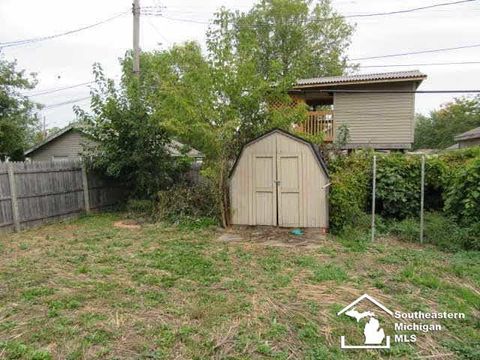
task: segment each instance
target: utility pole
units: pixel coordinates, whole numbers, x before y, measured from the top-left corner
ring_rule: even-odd
[[[139,44],[140,32],[140,0],[133,0],[132,8],[133,18],[133,71],[136,76],[138,76],[140,72],[140,48]]]

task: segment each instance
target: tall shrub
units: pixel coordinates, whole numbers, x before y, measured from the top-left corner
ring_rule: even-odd
[[[407,157],[401,154],[393,154],[380,157],[377,168],[377,186],[376,195],[379,214],[385,217],[391,217],[401,219],[417,214],[420,206],[420,162],[418,157]]]
[[[330,222],[331,230],[337,233],[348,226],[356,226],[360,225],[365,217],[365,212],[368,201],[369,189],[371,178],[369,171],[371,167],[371,155],[362,152],[346,157],[338,157],[329,163],[331,183],[329,198],[330,210]]]
[[[450,186],[446,194],[445,207],[445,211],[462,223],[467,224],[480,223],[480,157],[473,159],[465,168],[459,170],[454,177]]]

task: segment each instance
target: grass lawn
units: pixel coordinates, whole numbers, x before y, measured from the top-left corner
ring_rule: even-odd
[[[136,229],[113,228],[113,222],[121,218],[120,214],[101,214],[14,234],[0,234],[0,358],[13,359],[171,359],[249,359],[253,358],[294,359],[368,359],[393,358],[480,359],[480,252],[446,253],[429,246],[422,247],[386,239],[370,244],[330,238],[316,249],[271,247],[253,243],[227,243],[217,240],[220,231],[214,228],[192,229],[155,224]],[[339,350],[340,335],[345,335],[350,341],[363,340],[362,329],[355,319],[335,313],[364,293],[369,293],[393,311],[438,311],[465,312],[466,320],[438,320],[445,330],[417,334],[417,342],[412,344],[394,343],[390,350]],[[393,325],[384,323],[386,333]]]

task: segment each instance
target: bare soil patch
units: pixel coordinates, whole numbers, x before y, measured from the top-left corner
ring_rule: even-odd
[[[237,226],[222,231],[218,239],[219,241],[257,244],[261,245],[283,247],[294,247],[317,248],[327,244],[326,235],[319,229],[303,229],[304,233],[301,235],[290,234],[292,229],[288,228],[280,228],[268,226]]]
[[[140,229],[141,227],[141,225],[137,222],[134,220],[122,220],[118,221],[115,221],[113,224],[114,227],[126,229]]]

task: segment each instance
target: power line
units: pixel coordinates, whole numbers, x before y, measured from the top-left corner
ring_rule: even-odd
[[[386,16],[413,12],[432,8],[441,7],[459,4],[464,3],[472,2],[478,0],[460,0],[462,1],[458,1],[441,3],[425,6],[420,7],[401,10],[387,12],[383,12],[366,14],[360,14],[350,15],[344,16],[345,18],[360,17]]]
[[[407,13],[424,10],[432,8],[441,7],[466,3],[477,1],[478,0],[459,0],[461,1],[448,2],[419,7],[407,9],[386,12],[382,12],[362,14],[340,15],[339,17],[350,18],[360,18],[382,16],[387,16],[400,14]],[[142,11],[142,15],[151,16],[158,16],[163,17],[170,20],[177,21],[202,24],[209,24],[209,21],[203,21],[194,19],[178,18],[173,17],[165,16],[161,10],[156,10],[155,7],[149,7]],[[314,21],[319,21],[332,20],[337,18],[337,17],[319,18],[314,17],[310,17],[309,20]],[[258,24],[254,26],[255,28]],[[263,24],[266,26],[267,24]]]
[[[5,48],[24,45],[53,39],[73,34],[82,31],[90,29],[108,22],[120,17],[126,14],[128,12],[123,12],[106,19],[93,24],[89,25],[83,27],[52,35],[34,38],[14,41],[0,43],[0,48]]]
[[[430,53],[457,50],[463,49],[480,47],[480,44],[473,44],[471,45],[467,45],[455,47],[443,48],[425,50],[410,52],[393,54],[381,55],[367,57],[355,58],[349,59],[355,61],[362,60],[375,59],[384,58],[395,57],[412,55]]]
[[[46,110],[57,107],[71,104],[89,99],[90,99],[90,95],[85,97],[73,99],[66,101],[63,102],[46,105],[42,110]]]
[[[349,89],[329,89],[307,90],[303,90],[301,89],[296,91],[305,92],[320,92],[343,93],[356,93],[379,94],[427,94],[450,93],[480,93],[480,89],[472,89],[462,90],[458,89],[436,90],[371,90]]]
[[[480,61],[465,61],[461,62],[448,62],[428,63],[424,63],[402,64],[393,64],[371,65],[359,65],[360,68],[377,68],[398,67],[402,67],[423,66],[433,66],[454,65],[463,65],[480,64]]]
[[[25,93],[21,95],[24,95],[30,97],[35,96],[39,96],[53,93],[61,91],[75,88],[91,84],[95,82],[96,81],[88,81],[90,82],[86,82],[73,85],[64,87],[51,89],[37,92],[38,93]]]

